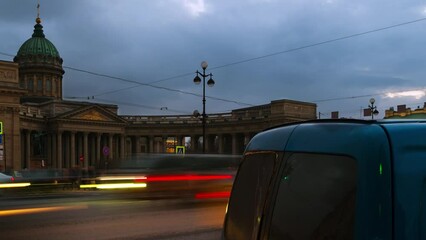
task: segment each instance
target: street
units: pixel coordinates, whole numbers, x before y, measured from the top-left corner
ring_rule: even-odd
[[[0,200],[0,231],[3,239],[52,239],[71,240],[76,239],[80,240],[91,239],[161,239],[165,240],[196,239],[220,239],[221,231],[227,200],[214,200],[202,201],[178,199],[161,199],[153,200],[130,197],[123,198],[118,195],[111,194],[95,193],[90,192],[86,194],[80,192],[75,194],[57,197],[41,198],[7,198]]]

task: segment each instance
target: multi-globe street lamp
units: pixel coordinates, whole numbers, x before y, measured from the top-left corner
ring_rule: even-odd
[[[377,106],[374,106],[375,100],[376,99],[372,98],[368,101],[370,102],[370,106],[369,104],[368,106],[370,110],[372,119],[374,119],[374,116],[379,114],[379,111],[377,110]]]
[[[202,97],[203,109],[201,117],[202,119],[202,130],[203,140],[202,138],[203,144],[203,153],[205,153],[206,149],[206,116],[205,107],[206,103],[205,92],[205,78],[209,76],[210,77],[208,81],[207,80],[207,84],[210,88],[214,86],[215,82],[212,78],[212,73],[206,74],[205,71],[208,66],[208,62],[204,61],[200,63],[203,70],[202,73],[197,70],[196,72],[196,76],[193,81],[197,85],[201,83],[201,78],[198,76],[201,75],[203,84],[203,90]],[[198,111],[194,111],[194,114],[197,118],[199,114]]]

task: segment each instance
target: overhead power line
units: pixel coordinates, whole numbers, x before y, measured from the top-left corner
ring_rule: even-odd
[[[249,62],[279,55],[284,54],[291,52],[298,51],[304,49],[313,47],[330,43],[347,39],[356,37],[373,33],[390,29],[419,22],[424,21],[426,20],[426,16],[425,18],[422,18],[418,19],[389,26],[363,32],[353,34],[346,36],[341,37],[311,44],[310,44],[303,46],[276,52],[261,56],[246,59],[214,67],[209,68],[212,69],[216,69],[223,68],[248,62]]]
[[[98,73],[86,70],[79,69],[71,67],[63,66],[63,68],[64,68],[85,73],[97,76],[113,79],[118,80],[129,83],[133,83],[141,86],[145,86],[154,88],[173,92],[177,92],[182,94],[191,95],[199,97],[203,97],[201,96],[203,95],[194,93],[166,87],[159,86],[147,83],[143,83],[119,77]],[[221,101],[239,104],[240,105],[253,106],[255,105],[232,100],[210,96],[206,96],[206,98]],[[98,94],[92,96],[94,97],[104,95],[105,93],[103,94]],[[119,90],[114,90],[107,93],[117,92]],[[131,87],[127,87],[126,89],[129,89],[135,87],[135,86]]]
[[[377,32],[399,27],[419,22],[426,20],[426,17],[418,19],[397,24],[375,29],[363,32],[353,34],[324,41],[306,45],[294,48],[276,52],[256,57],[242,60],[214,67],[210,67],[211,70],[217,69],[224,68],[245,63],[262,59],[279,55],[297,51],[313,47],[327,44],[347,39],[361,36]],[[140,84],[140,85],[133,86],[102,93],[96,95],[94,96],[98,96],[122,91],[138,87],[142,85],[147,86],[156,86],[151,84],[170,80],[191,75],[192,73],[186,73],[162,79],[149,83],[142,84],[143,83],[135,82],[134,83]],[[241,104],[244,105],[253,105],[249,104]],[[200,97],[200,95],[196,94],[195,95]],[[75,70],[75,69],[69,68]]]
[[[0,52],[0,55],[8,56],[13,57],[15,57],[15,55],[10,54],[2,52]]]
[[[356,37],[373,33],[407,25],[419,22],[426,20],[426,17],[418,19],[401,23],[363,32],[341,37],[324,41],[303,46],[299,47],[276,52],[252,58],[245,59],[238,61],[210,68],[211,69],[218,69],[245,63],[292,52],[321,45]],[[127,79],[94,72],[66,66],[64,68],[85,73],[98,76],[103,77],[109,78],[126,82],[136,84],[135,86],[114,90],[94,95],[92,96],[99,96],[103,95],[117,92],[141,86],[145,86],[168,91],[176,92],[193,96],[202,97],[201,94],[198,94],[170,88],[153,85],[153,83],[156,83],[182,77],[187,76],[194,73],[187,73],[174,76],[162,79],[149,83],[143,83],[132,80]],[[249,104],[231,100],[208,96],[206,98],[222,101],[228,102],[232,102],[238,104],[243,105],[254,106],[251,104]],[[340,100],[343,98],[334,98],[336,99],[320,100],[316,102],[327,101]],[[14,57],[14,55],[6,53],[0,52],[1,55],[9,56]],[[355,98],[353,97],[347,97],[342,99]],[[364,95],[361,97],[370,96],[372,95]]]
[[[140,104],[126,102],[116,101],[115,100],[113,101],[106,99],[100,98],[96,98],[96,101],[100,101],[103,103],[117,104],[135,107],[139,107],[148,109],[165,111],[182,114],[189,115],[193,114],[188,112],[186,111],[184,111],[173,109],[168,108],[170,107],[158,107]],[[90,96],[89,98],[85,97],[72,97],[66,96],[63,98],[68,99],[77,99],[86,100],[84,99],[90,100]]]
[[[63,68],[84,73],[89,74],[96,76],[108,78],[118,80],[129,83],[137,84],[137,85],[121,89],[114,90],[107,92],[99,94],[92,95],[92,97],[96,97],[125,90],[141,86],[145,86],[154,88],[173,92],[177,92],[182,94],[191,95],[198,97],[202,97],[203,95],[190,92],[154,85],[150,83],[144,83],[136,81],[123,78],[95,72],[76,68],[73,67],[63,66]],[[209,96],[204,96],[209,99],[232,103],[240,105],[249,106],[254,106],[253,104],[245,103],[238,101],[221,98],[217,97]],[[155,83],[189,75],[188,73],[172,77],[163,79],[152,82]],[[14,57],[14,55],[6,53],[0,52],[0,55],[2,55]],[[85,97],[68,97],[71,98],[87,98]]]
[[[146,108],[156,110],[166,111],[176,113],[188,115],[189,115],[193,114],[186,111],[184,111],[173,109],[168,108],[170,107],[156,107],[140,104],[131,103],[127,102],[121,102],[113,101],[106,99],[98,99],[100,98],[96,99],[99,100],[103,102],[108,102],[123,105]]]

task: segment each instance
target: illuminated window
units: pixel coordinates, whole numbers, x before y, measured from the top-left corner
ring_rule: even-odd
[[[177,145],[177,141],[176,138],[172,137],[168,137],[166,140],[166,152],[169,153],[175,153],[175,146]]]

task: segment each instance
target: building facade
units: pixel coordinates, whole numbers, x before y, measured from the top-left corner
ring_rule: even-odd
[[[62,84],[64,72],[62,65],[63,61],[57,49],[44,35],[41,20],[37,18],[32,37],[21,46],[13,62],[0,61],[0,120],[3,124],[3,131],[0,144],[0,170],[10,170],[52,168],[61,169],[79,167],[96,169],[117,166],[120,160],[134,154],[147,153],[174,153],[175,146],[185,146],[186,153],[198,153],[202,148],[202,141],[206,141],[206,153],[241,154],[249,140],[257,133],[270,127],[291,122],[316,119],[316,104],[285,99],[273,101],[264,105],[234,110],[228,113],[208,114],[206,126],[206,140],[202,139],[202,127],[201,120],[191,115],[160,116],[128,115],[118,115],[118,105],[100,104],[62,100]]]
[[[405,105],[398,105],[396,110],[392,107],[389,109],[385,111],[385,119],[426,119],[426,101],[422,107],[418,106],[417,108],[413,110]]]

